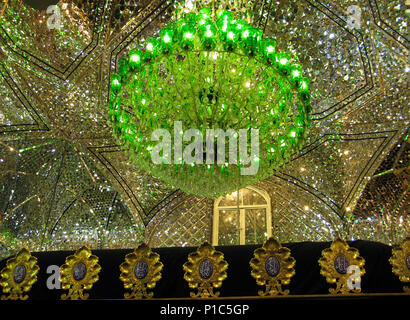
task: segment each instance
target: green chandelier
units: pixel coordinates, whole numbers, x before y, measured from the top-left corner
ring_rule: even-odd
[[[129,157],[137,167],[186,192],[205,197],[216,197],[266,178],[283,165],[304,143],[311,113],[309,83],[295,57],[286,52],[277,52],[275,39],[262,38],[262,30],[255,28],[242,19],[235,19],[230,11],[220,10],[214,16],[209,8],[204,8],[195,13],[188,13],[159,31],[159,35],[146,40],[144,48],[130,50],[127,59],[120,60],[118,72],[112,76],[109,109],[109,118],[113,128],[114,136],[127,152]],[[258,172],[253,175],[242,175],[240,169],[248,165],[240,162],[229,164],[228,157],[221,163],[202,163],[188,164],[173,158],[174,145],[171,153],[163,164],[154,164],[150,155],[156,142],[151,141],[151,136],[156,129],[165,129],[175,133],[175,122],[182,123],[181,136],[188,128],[197,128],[205,137],[207,129],[237,130],[244,129],[257,129],[259,133],[259,155],[250,160],[258,163]],[[189,146],[190,141],[183,141],[183,147]]]

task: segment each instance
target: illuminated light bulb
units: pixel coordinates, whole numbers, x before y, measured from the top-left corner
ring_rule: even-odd
[[[116,90],[120,88],[121,86],[121,85],[120,81],[116,78],[115,77],[112,81],[111,86],[114,90]]]
[[[166,43],[170,43],[171,41],[171,36],[170,38],[168,34],[165,34],[165,35],[163,39],[164,42]]]
[[[227,35],[228,39],[233,40],[235,36],[235,35],[231,30],[230,33],[229,31]]]
[[[213,32],[209,29],[207,29],[206,34],[205,33],[206,37],[212,37],[213,36]]]
[[[302,99],[307,101],[308,100],[310,99],[309,84],[308,80],[305,78],[303,78],[298,81],[298,89],[300,96],[301,94]]]
[[[153,51],[154,48],[152,43],[148,43],[146,47],[147,50],[149,51]]]
[[[136,62],[136,63],[140,62],[141,58],[140,55],[136,54],[132,54],[130,57],[130,59],[132,62]]]
[[[288,63],[288,59],[284,58],[281,58],[279,61],[280,64],[282,65],[286,65]]]
[[[310,207],[306,205],[305,204],[304,209],[305,211],[309,211]]]
[[[294,138],[296,137],[296,131],[291,131],[290,134],[291,137]]]
[[[273,53],[275,49],[272,45],[271,45],[266,48],[266,49],[268,53]]]
[[[301,74],[299,70],[293,70],[292,73],[292,77],[296,78],[300,76]]]
[[[183,34],[184,38],[188,39],[192,39],[193,38],[193,34],[190,32],[186,32]]]

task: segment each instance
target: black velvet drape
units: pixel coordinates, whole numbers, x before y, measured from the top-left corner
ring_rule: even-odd
[[[321,275],[318,261],[321,256],[321,251],[330,246],[330,242],[301,242],[282,244],[291,250],[291,254],[296,260],[295,270],[296,274],[291,280],[290,285],[285,287],[290,289],[290,295],[327,294],[329,286]],[[391,247],[380,243],[360,240],[349,242],[349,245],[358,249],[365,260],[365,274],[362,278],[362,293],[402,293],[402,285],[397,276],[392,273],[392,269],[388,260],[391,256]],[[259,287],[251,276],[249,262],[253,255],[253,251],[261,245],[248,245],[244,246],[222,246],[216,248],[224,253],[225,259],[229,264],[227,278],[220,289],[221,297],[256,296]],[[197,249],[192,247],[157,248],[152,250],[160,254],[164,266],[161,279],[154,290],[154,298],[164,298],[189,297],[189,288],[183,277],[182,265],[187,261],[188,254]],[[124,260],[126,254],[132,251],[132,249],[122,249],[120,250],[93,250],[93,253],[99,257],[99,262],[102,268],[99,277],[99,281],[95,284],[90,292],[90,299],[123,299],[124,291],[123,284],[119,279],[120,272],[119,266]],[[37,282],[33,286],[29,294],[30,299],[39,300],[59,299],[64,290],[51,290],[46,287],[47,278],[51,275],[46,273],[47,267],[51,265],[61,266],[65,261],[66,256],[70,255],[74,251],[56,251],[54,252],[36,252],[32,254],[38,258],[40,269]],[[6,259],[0,262],[0,268],[5,267]]]

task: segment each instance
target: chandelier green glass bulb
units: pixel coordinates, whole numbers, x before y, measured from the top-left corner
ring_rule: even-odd
[[[275,39],[263,38],[261,30],[240,19],[235,20],[231,12],[221,10],[213,17],[210,9],[204,8],[195,13],[189,13],[159,31],[159,35],[146,40],[144,48],[131,50],[127,59],[120,60],[118,72],[112,76],[109,106],[109,118],[113,128],[114,136],[127,152],[129,157],[137,167],[188,193],[206,197],[217,197],[270,176],[301,148],[305,140],[311,114],[309,83],[295,57],[286,52],[277,52]],[[166,129],[173,135],[176,120],[182,122],[181,136],[189,128],[199,129],[205,138],[207,129],[237,130],[244,129],[259,129],[259,154],[251,160],[258,163],[259,168],[256,175],[242,175],[240,170],[244,163],[229,163],[227,155],[223,163],[188,164],[172,158],[163,164],[154,164],[150,155],[156,143],[150,140],[155,129]],[[185,140],[182,145],[187,146],[190,142]]]

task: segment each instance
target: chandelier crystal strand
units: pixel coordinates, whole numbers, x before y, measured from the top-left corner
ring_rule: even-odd
[[[202,8],[196,13],[190,12],[162,29],[158,36],[146,40],[144,50],[132,49],[127,58],[120,61],[118,72],[112,76],[109,109],[109,118],[113,128],[114,136],[124,147],[130,157],[139,168],[186,192],[207,197],[217,197],[265,178],[285,163],[293,153],[299,150],[305,141],[307,128],[310,124],[310,101],[309,81],[303,74],[302,66],[288,52],[277,52],[275,39],[263,38],[261,30],[252,26],[242,19],[236,19],[231,11],[218,10],[214,18],[210,8]],[[150,135],[157,129],[167,129],[172,135],[175,121],[182,121],[183,131],[192,128],[199,129],[204,138],[208,129],[237,130],[251,128],[259,130],[259,157],[250,160],[258,163],[259,169],[256,175],[241,175],[240,170],[244,163],[230,164],[227,157],[224,164],[181,164],[172,157],[175,150],[168,156],[169,164],[155,165],[151,159],[151,152],[154,146]],[[184,147],[191,142],[183,142]],[[248,155],[251,148],[248,143]]]

